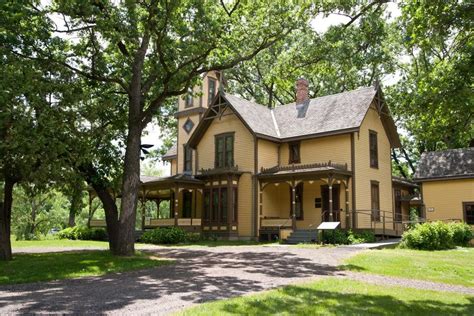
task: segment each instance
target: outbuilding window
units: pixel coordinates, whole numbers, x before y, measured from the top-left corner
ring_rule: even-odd
[[[474,225],[474,202],[465,202],[464,204],[463,202],[464,210],[464,220],[466,224],[470,225]]]

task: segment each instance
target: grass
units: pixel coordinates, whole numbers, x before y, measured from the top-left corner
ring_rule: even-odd
[[[158,260],[142,253],[138,253],[134,256],[128,257],[119,257],[111,255],[108,251],[86,251],[82,252],[45,253],[41,254],[20,254],[14,255],[14,260],[5,262],[0,261],[0,284],[13,284],[74,278],[88,276],[98,276],[110,273],[141,269],[158,266],[171,263],[171,260]]]
[[[467,315],[474,315],[474,296],[423,290],[408,289],[401,287],[392,287],[371,285],[355,281],[333,278],[329,278],[318,282],[295,286],[287,286],[280,289],[268,291],[258,294],[202,304],[182,312],[178,315],[314,315],[318,314],[331,315],[446,315],[452,314]]]
[[[90,241],[82,240],[53,239],[49,240],[24,240],[16,241],[12,240],[12,248],[40,247],[77,247],[81,248],[94,247],[103,247],[104,249],[108,249],[108,242],[102,241]]]
[[[474,287],[474,248],[458,248],[453,250],[439,251],[424,251],[418,250],[394,249],[368,250],[347,260],[344,268],[351,270],[384,275],[433,281],[465,286]]]

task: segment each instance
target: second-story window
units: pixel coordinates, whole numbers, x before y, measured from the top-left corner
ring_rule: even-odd
[[[216,93],[216,80],[211,78],[208,78],[208,105],[210,105]]]
[[[300,142],[291,142],[293,143],[289,143],[289,164],[300,163]]]
[[[189,146],[185,145],[184,146],[184,172],[192,172],[192,150]]]
[[[369,137],[370,157],[370,167],[374,168],[378,168],[378,150],[377,137],[377,133],[374,131],[369,131]]]
[[[215,140],[215,168],[232,167],[234,164],[234,133],[230,134],[226,134],[216,135]]]
[[[185,106],[186,108],[194,106],[193,105],[193,101],[192,88],[189,88],[185,98]]]

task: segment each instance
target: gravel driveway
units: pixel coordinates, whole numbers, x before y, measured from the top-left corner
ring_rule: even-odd
[[[195,304],[211,300],[226,298],[264,290],[269,288],[318,277],[338,274],[336,267],[343,259],[360,251],[362,249],[340,248],[328,248],[312,249],[291,247],[235,246],[231,247],[157,248],[150,251],[162,257],[177,259],[175,264],[145,270],[95,277],[17,285],[0,286],[0,314],[19,313],[75,313],[79,314],[92,313],[165,314]]]
[[[177,259],[175,264],[150,269],[103,276],[19,285],[0,286],[0,315],[16,313],[53,313],[84,314],[88,313],[153,314],[166,314],[189,306],[207,301],[232,297],[260,291],[278,286],[330,276],[347,278],[385,285],[401,285],[416,288],[423,288],[474,294],[474,289],[438,284],[432,282],[416,281],[350,272],[338,271],[337,267],[344,259],[364,250],[364,248],[350,247],[324,248],[315,249],[278,246],[236,246],[230,247],[161,248],[157,247],[146,250],[162,257]]]

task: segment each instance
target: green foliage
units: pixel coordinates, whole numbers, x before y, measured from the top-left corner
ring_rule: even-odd
[[[197,243],[201,241],[202,239],[201,234],[199,233],[188,232],[186,236],[186,241],[190,243]]]
[[[344,230],[338,229],[333,231],[323,231],[323,243],[328,244],[342,244],[346,245],[349,244],[364,243],[375,242],[375,236],[372,231],[364,231],[354,232],[351,230]]]
[[[60,231],[57,235],[59,239],[82,240],[92,240],[103,241],[107,240],[107,233],[105,229],[99,228],[90,228],[79,226],[69,227],[64,229]]]
[[[455,223],[453,222],[448,224],[450,230],[451,230],[453,237],[453,243],[458,246],[465,246],[469,245],[469,243],[474,237],[474,233],[470,225],[463,223]]]
[[[140,241],[144,243],[159,244],[176,244],[185,242],[187,238],[187,232],[181,228],[177,227],[170,227],[168,228],[158,228],[148,231],[144,232],[140,239]]]
[[[451,249],[457,246],[465,246],[473,237],[471,229],[469,226],[463,223],[449,223],[449,224],[439,221],[435,222],[430,222],[416,225],[415,227],[405,232],[402,236],[402,240],[399,247],[406,248],[424,250],[438,250]]]

